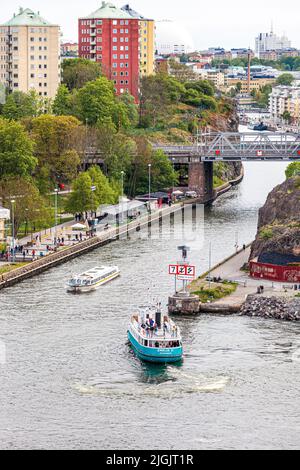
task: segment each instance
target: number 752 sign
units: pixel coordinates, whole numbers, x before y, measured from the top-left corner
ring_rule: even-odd
[[[179,265],[169,265],[169,273],[170,275],[179,276],[186,276],[192,278],[194,278],[196,274],[196,270],[195,266]]]

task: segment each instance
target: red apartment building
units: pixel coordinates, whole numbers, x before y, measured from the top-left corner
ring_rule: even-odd
[[[110,3],[102,2],[102,6],[95,12],[84,18],[79,18],[79,56],[102,64],[102,69],[107,78],[113,81],[116,93],[120,95],[124,93],[130,93],[138,102],[139,85],[139,20],[129,15],[129,14]]]

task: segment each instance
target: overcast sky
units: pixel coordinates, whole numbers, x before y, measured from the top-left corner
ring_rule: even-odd
[[[286,33],[291,40],[294,47],[300,48],[300,33],[299,28],[300,0],[253,0],[249,2],[243,2],[239,0],[155,0],[132,0],[131,6],[145,16],[157,19],[171,19],[180,20],[190,32],[192,36],[197,49],[204,49],[211,46],[222,46],[227,48],[236,47],[254,47],[254,39],[257,33],[270,31],[272,20],[275,32],[279,34]],[[1,0],[0,17],[0,23],[7,21],[20,6],[24,8],[28,7],[36,11],[40,11],[41,15],[53,23],[60,24],[65,39],[72,40],[77,40],[77,17],[83,17],[96,10],[102,4],[101,0],[23,0],[11,0],[7,1]],[[120,7],[128,2],[117,0],[113,2]],[[244,8],[248,5],[248,9]]]

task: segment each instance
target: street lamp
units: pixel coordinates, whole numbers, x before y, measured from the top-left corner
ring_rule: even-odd
[[[27,208],[25,209],[26,215],[26,221],[25,232],[25,236],[29,235],[28,234],[28,213],[29,209]]]
[[[121,193],[122,199],[124,195],[124,178],[125,172],[123,171],[121,171],[121,188],[122,188]]]
[[[152,165],[150,164],[148,165],[149,173],[149,202],[150,204],[151,196],[151,171]]]
[[[15,200],[11,200],[12,212],[12,241],[13,259],[13,265],[15,262],[15,234],[14,217],[14,208]]]
[[[173,187],[172,196],[174,192],[175,187],[174,189],[175,181],[174,177],[175,169],[175,159],[173,156],[172,160],[173,168]]]
[[[57,244],[57,228],[58,220],[57,222],[58,216],[58,195],[59,189],[57,188],[56,187],[54,191],[55,193],[55,239]]]

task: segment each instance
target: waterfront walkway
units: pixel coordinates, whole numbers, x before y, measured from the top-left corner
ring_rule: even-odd
[[[263,295],[267,297],[275,296],[289,298],[294,298],[294,292],[292,288],[287,289],[285,285],[281,283],[275,283],[271,281],[255,279],[250,277],[248,272],[240,269],[248,262],[250,256],[251,248],[247,246],[246,250],[242,250],[218,265],[218,266],[212,269],[210,276],[212,278],[219,278],[229,281],[238,283],[237,289],[229,296],[202,306],[202,310],[212,313],[218,313],[222,312],[227,313],[238,312],[249,295],[257,294],[257,289],[261,286],[265,287]]]

